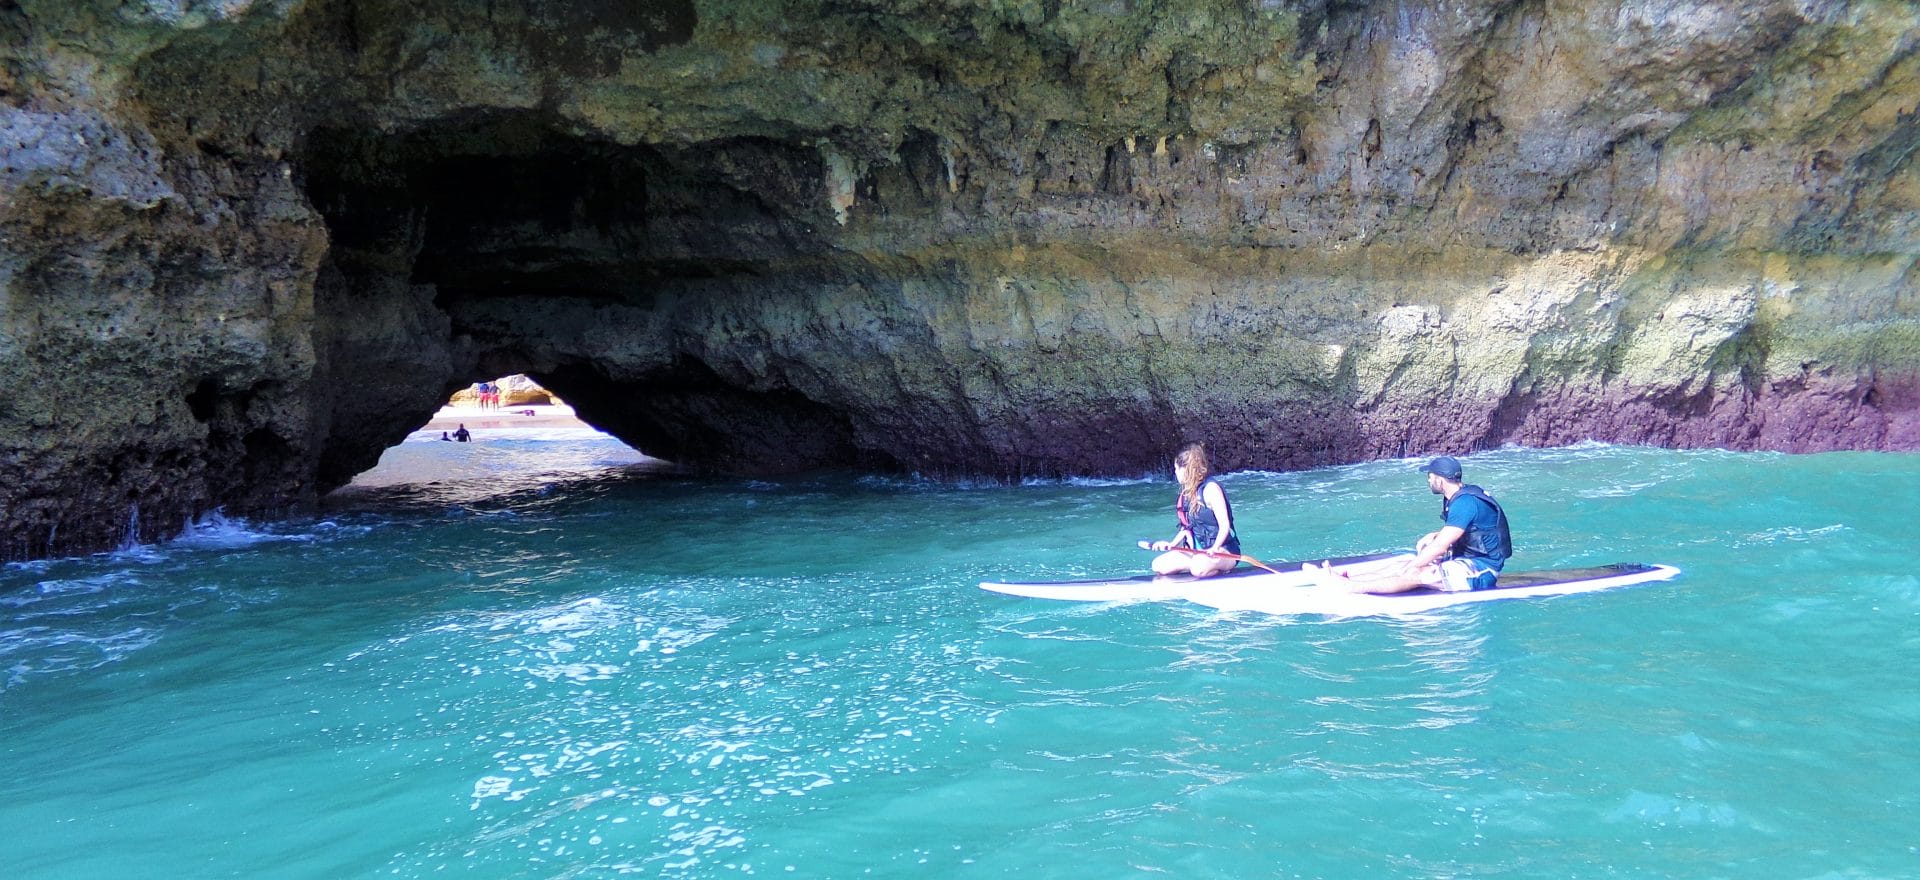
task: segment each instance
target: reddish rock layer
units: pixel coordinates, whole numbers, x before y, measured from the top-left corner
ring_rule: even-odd
[[[0,376],[0,559],[71,553],[168,535],[200,511],[269,514],[298,509],[368,466],[459,386],[524,371],[645,452],[718,471],[769,473],[832,466],[1005,476],[1143,472],[1188,438],[1209,441],[1221,466],[1280,468],[1485,447],[1592,440],[1805,451],[1920,447],[1920,12],[1906,2],[1269,2],[1182,0],[1153,4],[520,0],[328,0],[126,4],[107,0],[0,1]]]

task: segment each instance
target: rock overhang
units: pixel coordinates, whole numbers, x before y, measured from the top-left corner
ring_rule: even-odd
[[[1184,439],[1210,439],[1225,466],[1293,467],[1423,451],[1586,439],[1795,449],[1911,447],[1916,214],[1913,12],[1900,4],[1695,4],[1654,22],[1640,6],[1559,10],[1512,4],[1181,3],[1156,16],[1134,6],[529,2],[488,4],[307,1],[113,13],[98,5],[24,3],[0,18],[34,52],[7,55],[8,131],[93,125],[53,175],[9,177],[8,305],[15,372],[53,375],[48,354],[141,378],[163,397],[125,413],[112,392],[85,392],[62,452],[34,453],[25,415],[0,434],[23,462],[7,539],[17,555],[55,552],[60,521],[76,547],[99,546],[137,503],[154,531],[222,502],[247,512],[291,509],[367,466],[454,386],[479,376],[528,370],[644,451],[744,473],[833,465],[965,474],[1139,473]],[[121,358],[84,329],[140,317],[162,345]],[[48,242],[77,231],[137,245],[66,254]],[[104,491],[61,499],[60,471],[96,473]],[[172,325],[139,308],[143,296],[177,304]]]

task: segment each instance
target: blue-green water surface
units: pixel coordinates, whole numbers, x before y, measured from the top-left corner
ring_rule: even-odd
[[[1520,551],[1511,569],[1645,560],[1682,566],[1678,581],[1588,595],[1465,606],[1414,619],[1294,619],[1216,612],[1186,603],[1076,604],[1009,598],[977,589],[982,578],[1104,575],[1145,566],[1134,540],[1172,533],[1170,478],[981,486],[831,475],[773,482],[696,480],[648,470],[608,439],[402,445],[402,468],[459,462],[456,478],[350,489],[323,517],[268,525],[213,520],[169,545],[0,569],[0,864],[8,877],[579,877],[642,876],[1891,878],[1920,876],[1920,456],[1879,454],[1777,455],[1590,447],[1482,452],[1464,464],[1509,507]],[[1226,478],[1248,553],[1278,559],[1395,548],[1436,525],[1437,504],[1411,461]]]

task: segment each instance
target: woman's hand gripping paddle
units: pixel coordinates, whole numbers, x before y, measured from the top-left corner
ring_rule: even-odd
[[[1179,552],[1188,554],[1231,559],[1240,562],[1244,562],[1273,573],[1278,574],[1282,572],[1250,556],[1220,552],[1206,551],[1183,547],[1168,547],[1165,552]],[[1141,549],[1159,552],[1152,542],[1145,540],[1139,540],[1136,545]]]

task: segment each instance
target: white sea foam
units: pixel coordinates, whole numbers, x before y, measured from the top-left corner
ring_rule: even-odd
[[[582,682],[609,680],[622,671],[621,667],[609,664],[589,663],[574,663],[570,664],[550,664],[530,667],[526,667],[526,671],[533,676],[552,682],[563,680]]]
[[[1076,477],[1054,478],[1027,478],[1020,481],[1023,486],[1043,486],[1056,485],[1086,488],[1099,488],[1137,485],[1165,481],[1167,477],[1154,474],[1126,477]]]
[[[70,579],[51,579],[39,582],[30,589],[10,595],[0,596],[0,605],[23,607],[52,599],[82,595],[99,594],[118,584],[133,580],[127,572],[109,572],[91,577]]]
[[[202,516],[189,525],[185,532],[165,546],[193,549],[213,549],[217,550],[236,549],[271,542],[312,540],[314,536],[310,534],[283,532],[264,529],[242,518],[228,517],[219,509]]]
[[[1837,523],[1821,527],[1808,529],[1795,526],[1787,526],[1759,531],[1747,535],[1734,546],[1738,547],[1775,544],[1785,542],[1797,543],[1815,541],[1848,530],[1846,525]]]
[[[171,552],[177,550],[231,550],[269,542],[302,541],[312,540],[314,535],[261,527],[243,518],[229,517],[219,508],[190,522],[182,533],[167,540],[149,543],[129,542],[114,550],[92,556],[116,564],[155,564],[171,559]],[[55,560],[43,560],[36,563],[18,565],[20,569],[28,571],[46,571]]]
[[[507,796],[512,790],[513,780],[507,777],[495,776],[485,776],[475,782],[472,793],[472,797],[475,802],[489,798]]]
[[[590,597],[578,600],[560,609],[546,609],[522,616],[525,631],[532,633],[572,632],[599,628],[617,617],[619,611],[600,598]],[[533,617],[529,622],[526,617]]]
[[[1605,498],[1630,497],[1644,491],[1660,485],[1662,481],[1631,481],[1577,490],[1573,493],[1575,497],[1586,498]]]
[[[5,678],[0,680],[0,689],[14,687],[37,675],[92,669],[120,661],[131,654],[155,643],[161,636],[158,630],[137,626],[101,635],[39,626],[29,627],[0,632],[0,662],[5,662]]]

